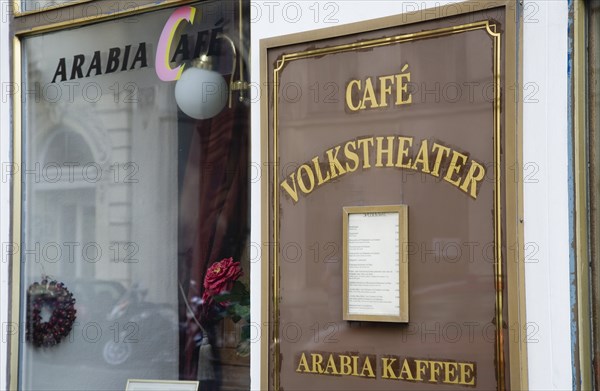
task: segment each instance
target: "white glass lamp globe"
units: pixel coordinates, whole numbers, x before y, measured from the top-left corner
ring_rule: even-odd
[[[183,72],[175,87],[175,99],[180,109],[189,116],[196,119],[205,119],[210,118],[218,114],[224,107],[228,99],[228,86],[222,75],[212,70],[191,67]]]

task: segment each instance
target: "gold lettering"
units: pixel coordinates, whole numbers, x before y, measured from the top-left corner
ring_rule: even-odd
[[[470,196],[476,199],[477,197],[477,183],[483,179],[485,175],[485,170],[484,166],[477,162],[472,159],[471,165],[467,174],[460,188],[463,191],[470,194]]]
[[[329,374],[330,373],[334,375],[338,375],[338,372],[335,365],[335,362],[333,354],[330,354],[328,360],[327,365],[324,372],[322,373],[327,374]],[[331,368],[331,373],[330,371]]]
[[[281,183],[281,187],[288,192],[288,193],[294,201],[294,202],[298,202],[298,198],[297,189],[295,178],[295,173],[292,173],[290,176],[293,185],[293,189],[287,182],[287,179],[285,180]]]
[[[459,384],[464,385],[475,385],[475,378],[473,373],[474,369],[474,364],[470,363],[459,363],[460,369],[460,380]]]
[[[424,360],[415,360],[416,368],[416,375],[415,380],[418,381],[422,381],[422,375],[425,375],[427,367],[428,367],[428,361]]]
[[[396,105],[408,104],[412,103],[412,95],[408,91],[408,84],[411,80],[411,76],[410,72],[396,75]],[[408,68],[408,64],[405,64],[401,71],[405,73]],[[405,92],[407,94],[408,98],[405,99],[404,96]]]
[[[304,164],[298,168],[297,173],[297,181],[300,188],[305,194],[307,194],[313,191],[315,186],[315,180],[314,175],[311,169],[308,165]],[[310,186],[306,186],[306,184],[302,175],[301,170],[304,170],[309,181]]]
[[[458,187],[460,182],[460,178],[453,179],[454,174],[458,173],[467,160],[467,156],[456,151],[451,151],[453,152],[451,160],[448,169],[444,178],[446,181]],[[463,162],[461,163],[457,162],[459,158]]]
[[[433,169],[431,173],[434,177],[439,177],[440,171],[440,167],[442,159],[444,155],[448,156],[451,150],[447,147],[440,145],[436,143],[433,143],[432,150],[434,152],[438,150],[435,161]]]
[[[396,358],[391,358],[383,357],[382,360],[383,367],[382,372],[382,378],[398,379],[396,378],[398,378],[395,374],[393,369],[392,366],[397,360]]]
[[[351,363],[352,361],[350,356],[344,355],[340,355],[339,357],[340,363],[340,367],[339,374],[342,375],[351,375],[353,370],[352,371],[352,367]]]
[[[379,93],[375,93],[373,78],[368,76],[365,80],[354,79],[349,81],[346,87],[345,95],[346,105],[350,111],[355,111],[373,108],[385,107],[389,107],[388,100],[390,97],[396,106],[409,104],[412,103],[412,94],[408,89],[411,79],[411,74],[408,70],[409,65],[405,64],[401,69],[401,73],[390,75],[379,76],[375,81],[378,85]],[[362,94],[362,97],[357,100],[352,98]]]
[[[366,356],[365,361],[363,365],[362,370],[360,376],[363,377],[369,377],[374,378],[375,376],[374,372],[373,370],[368,356]],[[365,376],[365,372],[366,370],[367,374]]]
[[[388,76],[383,76],[379,77],[380,91],[380,98],[379,107],[386,107],[388,106],[387,101],[387,96],[391,94],[392,91],[391,86],[388,86],[388,82],[394,83],[394,78],[393,74]]]
[[[352,375],[355,376],[359,376],[358,371],[358,356],[352,356],[352,365],[353,371]]]
[[[382,368],[381,379],[414,381],[434,383],[453,384],[472,386],[476,385],[476,364],[467,362],[440,361],[421,359],[402,359],[390,357],[381,357]],[[300,373],[309,373],[340,376],[351,376],[371,378],[377,378],[377,362],[373,363],[370,355],[348,355],[335,353],[309,353],[301,352],[295,372]],[[359,372],[359,363],[364,356],[361,366]],[[310,362],[306,357],[310,354]],[[324,368],[325,358],[327,363]]]
[[[362,148],[363,152],[363,169],[367,169],[371,167],[370,163],[369,146],[368,144],[373,145],[374,143],[374,139],[372,136],[371,138],[361,139],[357,141],[360,148]]]
[[[361,109],[366,109],[366,102],[369,101],[371,105],[370,108],[377,108],[379,107],[375,94],[372,83],[371,78],[367,78],[369,79],[366,79],[362,102]]]
[[[441,177],[445,180],[476,200],[486,173],[486,167],[477,161],[471,160],[467,155],[435,142],[425,139],[420,142],[418,152],[414,154],[417,146],[414,142],[414,137],[404,136],[377,136],[348,141],[325,151],[326,164],[322,156],[316,156],[303,164],[299,168],[280,183],[283,193],[290,197],[296,204],[299,200],[299,193],[308,194],[333,179],[358,170],[362,162],[362,169],[369,169],[373,165],[378,168],[387,167],[394,167],[418,171],[429,174],[435,177]]]
[[[350,151],[350,145],[354,151],[355,149],[356,151],[356,144],[354,141],[350,141],[345,144],[344,149],[344,154],[346,158],[354,162],[354,166],[352,167],[351,168],[349,163],[346,163],[346,164],[345,168],[347,172],[353,172],[357,170],[359,163],[359,157],[357,153],[353,151]]]
[[[352,111],[357,111],[361,108],[362,102],[363,101],[359,101],[357,105],[355,106],[352,101],[352,90],[353,86],[356,86],[360,92],[361,86],[361,81],[359,80],[353,80],[348,83],[348,84],[346,88],[346,103],[348,108]]]
[[[430,377],[429,381],[432,382],[437,383],[439,379],[438,379],[440,374],[440,370],[442,367],[442,363],[438,361],[430,361]]]
[[[412,167],[413,170],[418,170],[417,163],[422,165],[421,171],[425,173],[430,173],[429,164],[429,159],[428,142],[427,140],[423,140],[420,148],[416,158]]]
[[[409,158],[405,164],[403,159],[408,156],[409,148],[412,147],[413,139],[412,137],[399,136],[398,139],[399,143],[396,167],[403,168],[411,168],[412,159]],[[408,147],[405,145],[408,144]]]
[[[318,183],[317,186],[319,186],[326,182],[330,180],[330,177],[329,172],[326,172],[326,176],[324,179],[321,170],[319,159],[319,157],[316,157],[312,159],[316,174],[317,174]]]
[[[335,178],[339,175],[342,175],[346,173],[343,166],[339,161],[337,157],[341,146],[337,146],[333,149],[330,149],[326,151],[330,166],[331,178]],[[333,153],[335,150],[335,156]]]
[[[394,142],[394,136],[388,136],[387,139],[387,148],[383,148],[383,143],[384,137],[377,137],[376,161],[375,167],[383,167],[382,160],[384,153],[387,157],[386,167],[393,167],[392,156],[393,158]]]
[[[443,383],[452,384],[458,384],[458,376],[457,376],[455,371],[456,371],[458,367],[457,363],[453,362],[444,362],[444,376]]]
[[[296,370],[296,372],[306,372],[311,373],[310,369],[309,369],[306,357],[304,352],[303,352],[300,358],[298,366]]]
[[[398,376],[398,379],[405,380],[403,379],[410,380],[415,380],[410,368],[407,358],[406,360],[405,358],[402,364],[402,367]],[[406,378],[403,376],[406,375]]]
[[[312,373],[317,373],[319,374],[323,373],[322,362],[323,362],[323,358],[321,354],[315,353],[311,353],[312,361]]]

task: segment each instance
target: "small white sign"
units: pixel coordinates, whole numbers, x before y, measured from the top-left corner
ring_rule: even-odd
[[[199,381],[187,381],[165,380],[156,380],[134,379],[129,379],[127,383],[126,391],[198,391]]]

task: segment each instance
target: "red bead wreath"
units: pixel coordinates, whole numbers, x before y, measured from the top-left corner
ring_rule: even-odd
[[[75,300],[71,292],[61,283],[44,279],[41,283],[35,282],[29,286],[27,293],[27,327],[26,336],[27,340],[37,347],[49,347],[57,344],[70,333],[74,322],[76,318]],[[41,311],[45,307],[51,311],[51,315],[47,322],[42,322]]]

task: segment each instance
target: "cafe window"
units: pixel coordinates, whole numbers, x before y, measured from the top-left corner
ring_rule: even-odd
[[[249,103],[246,97],[249,47],[248,1],[206,1],[148,8],[142,13],[59,30],[18,35],[21,58],[22,103],[21,124],[14,130],[21,157],[19,176],[21,187],[14,213],[22,218],[14,236],[20,244],[14,256],[16,282],[20,282],[18,355],[18,388],[30,390],[122,390],[136,381],[197,381],[200,390],[249,389],[250,270],[249,249]]]

